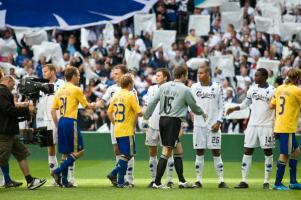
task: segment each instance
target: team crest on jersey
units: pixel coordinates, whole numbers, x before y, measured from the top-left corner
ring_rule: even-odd
[[[271,101],[270,100],[269,96],[268,95],[268,91],[266,95],[258,94],[257,91],[254,91],[252,95],[252,99],[253,98],[256,100],[261,100],[267,102]]]

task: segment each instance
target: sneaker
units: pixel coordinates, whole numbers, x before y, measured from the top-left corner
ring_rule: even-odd
[[[201,182],[197,181],[197,183],[196,181],[194,185],[196,186],[194,187],[201,188],[202,188],[202,186]]]
[[[171,188],[175,185],[174,184],[172,181],[168,181],[170,182],[167,182],[166,186],[170,188]]]
[[[77,187],[70,182],[66,183],[68,184],[63,184],[63,187],[66,188],[75,188]]]
[[[270,187],[269,183],[263,183],[263,189],[269,189]]]
[[[233,188],[238,189],[244,189],[249,188],[249,187],[248,183],[241,181],[243,182],[241,182],[236,186]]]
[[[281,190],[285,191],[290,190],[290,189],[282,184],[278,186],[274,185],[273,184],[273,189],[276,190]]]
[[[74,186],[72,187],[78,187],[78,185],[75,180],[74,178],[70,178],[69,182]]]
[[[129,186],[127,187],[131,188],[135,186],[133,183],[125,182],[126,183],[123,185]]]
[[[47,180],[45,179],[43,179],[33,178],[32,182],[28,183],[27,185],[27,189],[32,190],[36,189],[40,187],[45,184]]]
[[[289,188],[295,190],[301,190],[301,184],[299,183],[295,183],[293,184],[289,184]]]
[[[51,178],[51,182],[50,185],[55,187],[58,186],[59,186],[56,182],[54,178]]]
[[[123,184],[118,184],[114,187],[119,188],[131,188],[127,185]]]
[[[107,177],[111,182],[113,186],[117,186],[117,176],[114,176],[110,174],[108,174]]]
[[[179,182],[179,188],[183,189],[184,188],[194,188],[195,187],[194,184],[191,183],[186,181],[187,182],[182,183],[184,182]]]
[[[160,185],[156,185],[156,183],[153,183],[152,188],[157,189],[170,189],[168,186],[161,184]]]
[[[22,182],[18,182],[13,180],[8,181],[10,182],[4,183],[3,187],[8,188],[14,187],[18,187],[22,185],[23,183]]]
[[[224,182],[222,182],[218,184],[218,188],[228,188],[227,184]]]
[[[151,181],[148,186],[148,188],[152,188],[152,187],[154,183],[154,181]]]
[[[61,176],[56,174],[53,170],[51,173],[51,175],[55,181],[58,186],[62,187],[61,178]]]

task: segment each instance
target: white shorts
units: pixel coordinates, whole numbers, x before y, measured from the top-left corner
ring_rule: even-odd
[[[145,145],[150,146],[157,146],[161,145],[161,141],[160,134],[159,130],[154,129],[150,127],[149,127],[146,132],[146,134]]]
[[[113,145],[118,143],[117,142],[117,141],[115,137],[114,136],[114,127],[112,123],[110,126],[111,140],[111,141]]]
[[[253,148],[260,147],[263,149],[275,148],[275,141],[273,133],[273,129],[272,127],[262,126],[248,126],[245,132],[244,147],[249,148]]]
[[[193,148],[196,149],[221,149],[221,133],[220,131],[216,132],[213,133],[212,131],[205,127],[194,127],[193,132]]]

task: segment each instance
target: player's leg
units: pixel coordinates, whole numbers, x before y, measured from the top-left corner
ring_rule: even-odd
[[[263,149],[265,157],[265,161],[264,178],[263,189],[269,189],[269,181],[271,176],[273,164],[273,157],[272,148],[267,148],[269,149]]]
[[[275,184],[274,184],[273,188],[277,190],[288,190],[288,188],[282,184],[282,180],[285,172],[285,168],[289,157],[289,155],[291,152],[291,148],[289,148],[289,147],[291,143],[291,134],[281,133],[277,133],[277,136],[279,140],[280,149],[280,153],[279,158],[277,162],[277,168]]]
[[[156,174],[155,182],[153,186],[154,188],[162,186],[161,180],[164,173],[166,169],[168,158],[171,156],[173,149],[172,147],[164,146],[162,148],[162,154],[158,162]]]
[[[290,183],[289,187],[292,189],[296,189],[300,190],[301,188],[301,183],[300,185],[297,181],[297,164],[298,158],[300,154],[300,149],[296,140],[295,135],[296,134],[292,134],[292,147],[293,151],[291,155],[289,160],[290,176]]]
[[[156,171],[158,162],[157,159],[158,150],[157,146],[149,146],[149,169],[151,176],[152,180],[150,184],[149,183],[149,187],[153,187],[152,186],[155,180],[156,175]]]
[[[195,168],[196,177],[196,181],[195,183],[196,187],[202,188],[202,180],[204,165],[204,158],[205,148],[207,148],[207,136],[206,132],[203,128],[199,127],[194,127],[193,132],[193,147],[196,151]]]
[[[172,156],[168,158],[167,167],[167,183],[166,185],[171,188],[172,186],[173,188],[174,182],[173,184],[173,179],[174,163],[174,157]]]
[[[58,166],[58,163],[56,155],[55,146],[56,145],[51,145],[53,146],[48,147],[48,160],[50,171],[50,173],[54,171]],[[56,185],[56,183],[55,182],[53,178],[52,185]]]

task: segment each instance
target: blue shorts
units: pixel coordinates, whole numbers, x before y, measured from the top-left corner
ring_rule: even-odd
[[[79,152],[77,151],[83,150],[84,146],[83,145],[83,141],[81,133],[79,128],[77,125],[77,120],[70,118],[62,117],[59,119],[58,126],[58,149],[59,153],[65,154],[69,154],[75,152]]]
[[[277,138],[279,139],[280,153],[281,154],[287,155],[291,155],[291,153],[295,151],[299,146],[296,139],[295,134],[296,133],[277,133]]]
[[[133,136],[124,136],[126,137],[122,137],[116,138],[118,147],[121,155],[123,155],[129,158],[135,155],[136,154],[135,143],[135,137]]]

